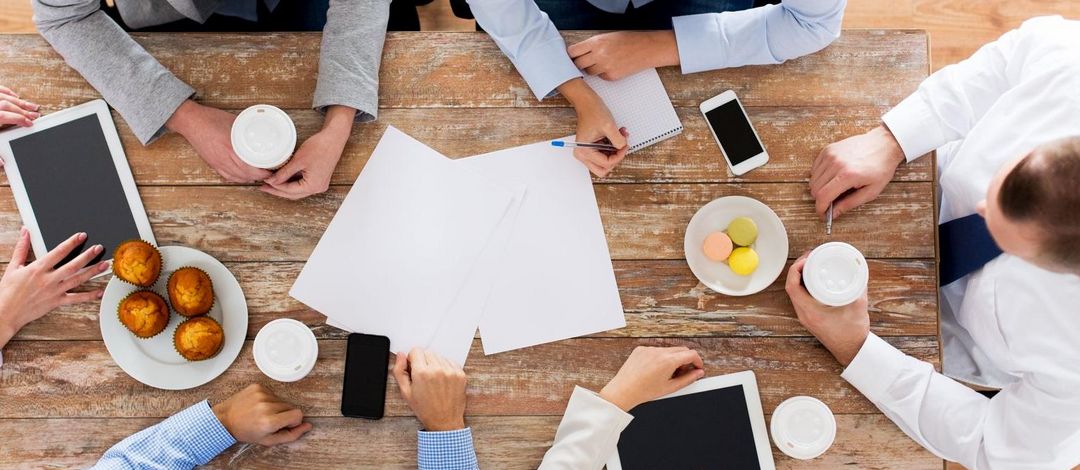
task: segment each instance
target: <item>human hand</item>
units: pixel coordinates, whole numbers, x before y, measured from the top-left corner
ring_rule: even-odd
[[[596,75],[605,80],[618,80],[648,68],[679,65],[680,61],[674,31],[621,31],[599,34],[568,47],[567,51],[579,69],[590,75]]]
[[[421,422],[425,430],[435,432],[465,429],[464,418],[466,402],[466,375],[461,368],[435,353],[417,348],[406,354],[398,352],[393,373],[403,397]]]
[[[332,106],[328,109],[323,128],[304,142],[292,157],[290,161],[266,180],[261,190],[272,195],[294,200],[324,192],[328,189],[332,175],[351,132],[356,110],[345,106]]]
[[[905,161],[904,153],[894,136],[883,124],[866,133],[848,138],[826,146],[815,160],[811,170],[810,186],[811,194],[816,199],[816,213],[823,218],[831,203],[835,203],[833,214],[834,218],[878,197],[893,176],[899,164]]]
[[[259,384],[252,384],[217,405],[212,406],[212,410],[219,421],[234,438],[240,442],[272,446],[295,441],[312,429],[312,423],[304,422],[302,411],[290,404],[283,401]]]
[[[270,171],[253,167],[240,160],[233,150],[231,140],[231,127],[236,118],[234,114],[188,100],[183,103],[166,123],[168,129],[179,133],[188,141],[203,160],[229,182],[245,183],[264,180],[272,175]]]
[[[55,267],[71,253],[88,239],[85,233],[75,234],[60,244],[41,258],[27,265],[27,260],[31,246],[29,231],[24,227],[20,231],[11,259],[0,281],[0,347],[4,346],[21,328],[59,306],[95,300],[102,296],[103,291],[99,290],[88,292],[68,293],[108,268],[108,263],[104,261],[83,270],[89,262],[102,253],[103,248],[100,244],[91,247],[61,266]]]
[[[623,410],[628,411],[643,403],[679,390],[705,376],[703,361],[698,352],[685,347],[648,347],[640,346],[635,348],[615,376],[600,392],[600,396]]]
[[[4,86],[0,85],[0,129],[9,125],[24,127],[28,127],[32,125],[32,121],[40,117],[38,105],[21,99],[15,92]]]
[[[580,147],[574,148],[574,156],[585,165],[593,173],[600,177],[604,177],[625,158],[628,148],[627,141],[628,133],[625,128],[618,128],[606,106],[596,93],[579,77],[560,85],[559,90],[575,108],[578,121],[576,139],[580,142],[597,142],[604,139],[619,150],[609,155],[599,150]]]
[[[802,271],[809,254],[804,254],[789,267],[786,283],[786,290],[801,324],[815,336],[833,355],[842,365],[847,366],[857,354],[869,333],[868,299],[865,293],[853,303],[840,307],[827,306],[815,300],[801,283]]]

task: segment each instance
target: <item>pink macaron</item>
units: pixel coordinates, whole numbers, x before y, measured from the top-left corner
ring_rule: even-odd
[[[729,256],[733,249],[733,243],[729,236],[725,233],[720,231],[716,231],[709,234],[704,240],[703,249],[706,257],[713,261],[720,262],[725,261]]]

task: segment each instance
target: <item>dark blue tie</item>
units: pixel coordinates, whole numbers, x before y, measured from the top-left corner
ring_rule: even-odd
[[[987,263],[1002,253],[1001,249],[996,245],[989,232],[984,218],[977,214],[973,214],[968,216],[953,220],[939,225],[940,261],[940,268],[939,285],[944,286],[981,268]]]

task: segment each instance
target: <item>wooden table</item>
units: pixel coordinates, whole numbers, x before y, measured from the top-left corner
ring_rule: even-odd
[[[743,68],[684,76],[672,68],[660,72],[686,129],[682,135],[630,156],[611,176],[594,185],[628,322],[624,329],[486,357],[476,340],[470,358],[468,420],[474,431],[480,460],[485,469],[534,468],[548,447],[574,384],[599,390],[636,345],[687,345],[702,352],[709,375],[752,369],[757,373],[764,409],[769,413],[786,397],[805,394],[820,398],[837,414],[837,441],[825,456],[805,463],[775,453],[780,468],[941,468],[941,461],[916,445],[839,376],[842,367],[799,325],[779,280],[760,294],[736,299],[715,294],[697,282],[686,265],[681,248],[684,227],[698,207],[717,197],[739,193],[768,203],[787,225],[793,257],[829,239],[851,242],[869,257],[872,330],[911,356],[939,363],[934,230],[933,166],[929,158],[901,168],[880,198],[837,221],[831,239],[814,213],[807,185],[809,164],[824,145],[875,126],[881,114],[914,90],[929,71],[927,35],[921,31],[851,30],[825,51],[778,66]],[[415,466],[415,421],[390,378],[385,420],[374,422],[339,417],[344,332],[323,325],[324,317],[289,298],[286,293],[383,131],[390,124],[455,158],[572,134],[575,115],[562,98],[537,102],[511,65],[485,35],[470,33],[393,33],[387,38],[381,76],[381,108],[378,122],[356,126],[328,193],[296,203],[271,197],[250,186],[225,183],[176,134],[142,147],[118,115],[115,120],[157,238],[162,245],[188,245],[205,251],[225,262],[238,278],[248,298],[250,317],[247,343],[232,368],[211,383],[188,391],[162,391],[139,384],[116,367],[100,338],[97,304],[63,308],[26,327],[6,348],[0,388],[0,467],[87,466],[116,441],[202,399],[221,400],[251,382],[260,382],[301,407],[316,427],[305,439],[283,447],[250,449],[237,457],[237,445],[210,465],[217,469],[234,460],[246,469],[292,466],[391,468]],[[232,111],[266,102],[289,110],[303,139],[317,130],[322,119],[309,108],[318,65],[319,34],[257,35],[179,34],[138,35],[137,40],[198,92],[202,102]],[[0,81],[51,111],[99,97],[97,93],[36,35],[0,35]],[[771,163],[740,178],[731,177],[696,105],[727,88],[738,92],[771,154]],[[249,346],[260,326],[284,316],[310,324],[320,341],[319,361],[308,378],[293,384],[274,383],[256,369]],[[0,261],[7,261],[20,221],[9,190],[0,190]],[[570,33],[569,41],[585,38],[587,33]]]

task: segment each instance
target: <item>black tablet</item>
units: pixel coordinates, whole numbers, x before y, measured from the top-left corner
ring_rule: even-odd
[[[112,258],[112,252],[120,242],[131,239],[142,239],[156,244],[147,215],[141,201],[107,105],[103,100],[96,100],[38,118],[29,128],[14,128],[0,132],[0,154],[23,223],[29,229],[35,257],[40,257],[76,232],[87,232],[85,246],[68,256],[73,258],[85,248],[97,244],[103,245],[104,251],[96,261]]]
[[[751,370],[737,373],[703,379],[673,394],[640,405],[629,411],[635,417],[620,436],[616,454],[608,463],[608,470],[697,469],[769,470],[775,469],[755,377]]]

